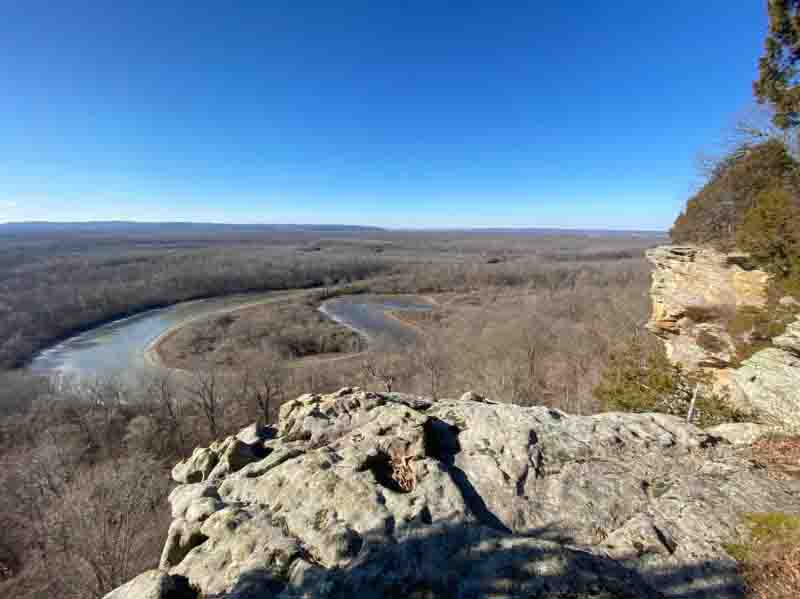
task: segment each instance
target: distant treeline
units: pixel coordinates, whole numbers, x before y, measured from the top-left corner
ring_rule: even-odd
[[[61,222],[32,221],[28,222],[12,222],[0,225],[0,235],[11,233],[108,233],[113,234],[134,232],[138,234],[145,233],[164,235],[186,232],[197,233],[226,233],[230,232],[241,233],[245,232],[268,233],[280,232],[353,233],[384,230],[378,227],[350,225],[328,224],[241,224],[190,222],[172,222],[154,223],[127,221]]]

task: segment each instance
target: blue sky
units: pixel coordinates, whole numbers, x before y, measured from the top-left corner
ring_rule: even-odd
[[[694,158],[699,150],[714,150],[726,128],[751,104],[751,87],[766,25],[764,0],[509,2],[496,1],[320,2],[46,2],[0,0],[0,220],[170,220],[373,224],[394,227],[493,226],[545,226],[667,229],[697,181]]]

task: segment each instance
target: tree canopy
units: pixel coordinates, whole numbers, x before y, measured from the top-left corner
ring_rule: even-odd
[[[775,188],[761,193],[746,214],[737,236],[740,247],[746,251],[780,278],[793,281],[800,278],[800,209],[796,205],[792,197],[785,189]]]
[[[707,183],[687,203],[685,210],[679,215],[670,232],[674,242],[711,245],[723,250],[731,250],[737,243],[737,232],[759,194],[774,188],[790,190],[795,197],[800,197],[800,167],[779,140],[772,139],[758,144],[741,146],[718,162],[713,170]]]
[[[755,95],[760,104],[769,104],[774,111],[774,124],[782,129],[796,128],[800,123],[800,81],[797,68],[800,61],[800,0],[768,0],[768,9],[769,27],[765,43],[764,52],[759,62],[759,78],[754,84]]]

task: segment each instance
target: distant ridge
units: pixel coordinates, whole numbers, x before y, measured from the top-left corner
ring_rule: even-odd
[[[634,235],[652,237],[667,237],[669,233],[665,230],[590,228],[546,227],[454,227],[452,228],[441,228],[419,229],[425,231],[457,232],[462,231],[481,233],[505,233],[551,235],[566,235],[564,234],[613,236],[620,235],[629,236]]]
[[[667,231],[641,230],[541,227],[440,227],[420,228],[386,227],[337,224],[238,224],[176,221],[171,222],[109,221],[58,222],[48,221],[21,221],[0,224],[0,235],[49,234],[107,234],[188,235],[290,233],[327,234],[350,234],[388,232],[434,233],[439,232],[447,234],[457,233],[476,234],[549,236],[554,235],[621,237],[667,238]]]
[[[213,233],[235,232],[239,233],[278,232],[367,232],[383,231],[381,227],[331,224],[236,224],[193,222],[152,222],[118,221],[56,222],[44,221],[25,221],[0,224],[0,233],[71,233],[102,233],[106,232],[123,233],[165,233],[170,232]]]

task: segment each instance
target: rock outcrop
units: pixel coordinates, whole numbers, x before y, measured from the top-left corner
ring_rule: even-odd
[[[758,352],[743,362],[741,366],[732,372],[732,382],[753,409],[775,424],[783,424],[793,428],[800,427],[800,319],[788,326],[785,333],[772,340],[773,346]]]
[[[758,351],[740,362],[737,347],[752,333],[741,323],[743,314],[763,312],[770,318],[770,311],[797,312],[797,302],[791,298],[783,298],[776,307],[768,305],[770,276],[763,271],[748,267],[746,255],[721,253],[714,250],[689,246],[665,246],[648,251],[647,256],[654,265],[651,293],[653,308],[648,328],[663,340],[669,359],[690,369],[701,368],[713,374],[718,389],[726,391],[731,401],[739,408],[770,424],[792,427],[800,426],[800,319],[789,325],[785,333],[772,340],[772,346]],[[745,330],[732,331],[737,327]]]
[[[732,317],[737,309],[746,308],[762,309],[767,307],[769,275],[761,270],[746,269],[746,257],[738,254],[728,255],[709,249],[690,246],[663,246],[647,251],[648,260],[654,265],[651,290],[652,314],[647,327],[665,342],[668,357],[674,362],[679,362],[690,368],[704,367],[719,368],[729,367],[735,362],[736,348],[725,322],[726,318]]]
[[[307,395],[283,405],[275,431],[251,429],[199,451],[172,472],[179,484],[170,496],[174,520],[158,571],[145,573],[106,599],[185,599],[186,583],[203,599],[322,597],[497,598],[741,597],[743,587],[725,546],[740,536],[740,515],[746,512],[800,512],[800,492],[789,482],[771,479],[721,436],[706,433],[674,417],[655,414],[609,414],[574,416],[543,407],[521,407],[496,403],[473,394],[462,399],[434,401],[411,396],[344,389],[332,395]]]

